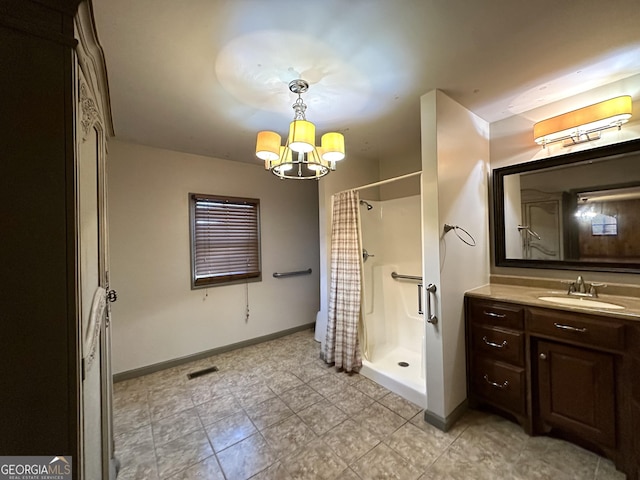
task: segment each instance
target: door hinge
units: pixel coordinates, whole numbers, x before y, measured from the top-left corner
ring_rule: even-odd
[[[86,359],[82,358],[81,363],[81,380],[84,381],[85,379],[85,360]]]

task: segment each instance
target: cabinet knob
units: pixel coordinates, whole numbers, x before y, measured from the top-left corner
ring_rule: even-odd
[[[547,359],[547,355],[544,353],[540,353],[539,357],[541,360],[545,360]]]

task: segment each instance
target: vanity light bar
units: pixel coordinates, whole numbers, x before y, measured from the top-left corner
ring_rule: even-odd
[[[626,188],[610,189],[591,192],[582,192],[577,195],[579,204],[584,204],[593,202],[623,201],[636,199],[640,198],[640,187],[628,187]]]
[[[632,99],[629,95],[617,97],[569,112],[539,122],[534,125],[534,141],[543,146],[549,143],[566,140],[570,140],[569,144],[579,143],[599,138],[599,132],[605,129],[616,127],[620,128],[622,124],[627,122],[632,115]]]

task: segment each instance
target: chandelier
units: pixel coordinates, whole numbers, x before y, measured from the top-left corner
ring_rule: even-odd
[[[324,134],[321,138],[321,146],[315,146],[315,125],[306,120],[305,113],[307,107],[302,99],[301,94],[307,92],[309,85],[305,80],[297,79],[289,82],[289,90],[298,96],[292,107],[295,113],[294,118],[289,127],[289,134],[285,145],[281,146],[281,137],[278,133],[271,131],[262,131],[257,134],[256,156],[265,162],[265,168],[282,179],[318,179],[335,169],[335,163],[345,158],[344,138],[341,133],[332,132]]]

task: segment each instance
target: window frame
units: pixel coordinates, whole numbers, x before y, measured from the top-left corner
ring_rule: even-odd
[[[260,282],[262,278],[261,235],[261,219],[260,200],[255,198],[235,197],[224,195],[215,195],[207,194],[189,193],[190,228],[191,290],[196,289],[255,282]],[[230,274],[222,277],[196,278],[196,206],[199,200],[211,200],[230,204],[243,205],[251,205],[255,206],[256,216],[257,256],[257,272],[253,272],[239,275]]]

